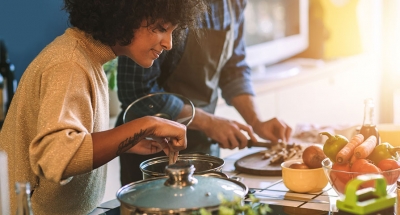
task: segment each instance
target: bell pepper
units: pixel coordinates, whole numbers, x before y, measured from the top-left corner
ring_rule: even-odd
[[[324,135],[328,136],[328,138],[323,146],[323,151],[328,158],[333,162],[335,162],[337,153],[349,142],[348,140],[345,136],[337,134],[335,135],[333,135],[328,132],[321,132],[320,135]]]
[[[368,159],[372,161],[373,163],[377,165],[381,160],[386,159],[397,159],[398,155],[397,151],[398,152],[400,152],[400,147],[393,147],[390,143],[384,142],[376,146],[372,152],[367,158]]]

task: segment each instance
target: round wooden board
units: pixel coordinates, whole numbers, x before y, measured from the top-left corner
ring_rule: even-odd
[[[264,159],[263,157],[263,153],[261,152],[257,152],[243,157],[237,160],[234,165],[237,171],[244,173],[255,175],[266,176],[282,176],[282,170],[280,164],[270,164],[270,159]]]
[[[253,175],[268,176],[282,176],[282,170],[281,163],[277,164],[270,164],[270,162],[271,158],[265,159],[263,156],[266,151],[271,150],[269,149],[265,149],[267,150],[257,152],[243,157],[236,161],[235,163],[235,167],[237,171]],[[322,145],[321,144],[309,143],[292,143],[295,145],[300,145],[302,149],[303,150],[309,146],[314,145],[318,145],[316,146],[322,147]]]

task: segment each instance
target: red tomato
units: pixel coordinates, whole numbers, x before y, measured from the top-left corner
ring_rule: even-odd
[[[387,184],[391,184],[396,183],[400,175],[400,162],[397,161],[393,159],[384,159],[380,161],[377,166],[383,171],[384,171],[383,174],[387,181]]]
[[[330,178],[333,185],[336,189],[337,191],[341,193],[345,193],[345,187],[348,181],[353,178],[351,173],[350,172],[350,165],[348,164],[344,164],[334,163],[332,166],[332,170],[330,173]]]
[[[358,159],[352,164],[351,168],[351,172],[364,173],[379,173],[381,172],[380,168],[379,168],[373,164],[373,163],[366,159]]]
[[[384,159],[380,161],[377,166],[383,171],[396,169],[400,168],[400,162],[397,161],[393,159]]]
[[[351,170],[353,173],[354,171],[356,176],[365,174],[370,173],[381,173],[381,170],[371,162],[369,160],[363,159],[358,159],[352,164],[351,169]],[[369,181],[364,183],[360,186],[361,190],[362,188],[371,187],[375,187],[375,182],[373,181]]]

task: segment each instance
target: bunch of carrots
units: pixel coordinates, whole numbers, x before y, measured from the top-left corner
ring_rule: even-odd
[[[364,140],[364,136],[361,134],[355,134],[350,140],[338,153],[336,156],[336,162],[339,164],[343,164],[350,163],[350,165],[356,161],[358,159],[364,159],[368,157],[373,151],[377,144],[378,139],[374,136],[371,136]]]

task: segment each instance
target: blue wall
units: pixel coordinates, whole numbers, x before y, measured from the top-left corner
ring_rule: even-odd
[[[4,41],[9,53],[9,59],[15,66],[15,75],[18,81],[29,64],[43,48],[57,36],[62,34],[68,26],[68,16],[66,12],[62,10],[63,2],[62,0],[40,0],[36,1],[28,0],[0,0],[0,39],[4,40]]]

